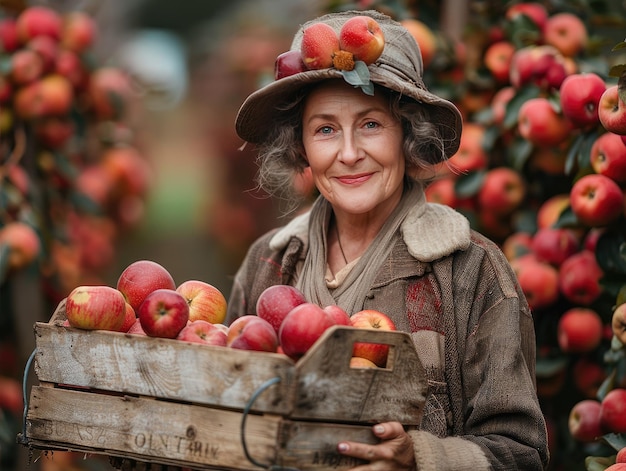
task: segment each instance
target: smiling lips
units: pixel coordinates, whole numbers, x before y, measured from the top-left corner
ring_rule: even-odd
[[[370,173],[364,173],[366,174],[349,175],[337,177],[337,180],[343,184],[349,185],[362,183],[368,180],[374,174]]]

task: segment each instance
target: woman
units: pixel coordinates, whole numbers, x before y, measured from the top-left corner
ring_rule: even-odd
[[[334,69],[306,70],[277,80],[249,96],[240,109],[236,125],[239,136],[259,146],[260,186],[277,195],[286,188],[294,174],[309,166],[320,195],[309,210],[282,227],[263,236],[253,244],[234,280],[227,322],[253,312],[260,293],[271,284],[295,284],[311,302],[321,305],[337,304],[351,314],[363,309],[376,309],[390,316],[399,330],[410,332],[428,376],[430,390],[420,430],[405,431],[400,423],[392,422],[375,425],[373,431],[381,440],[376,445],[343,441],[336,446],[340,453],[370,461],[356,470],[541,470],[547,466],[548,456],[545,424],[535,392],[535,337],[531,313],[510,266],[496,245],[470,229],[467,219],[448,207],[426,203],[422,184],[413,177],[454,154],[459,144],[461,116],[453,104],[428,92],[422,81],[422,60],[414,39],[401,25],[380,13],[359,11],[326,15],[302,26],[291,48],[299,51],[303,28],[315,22],[325,22],[338,31],[348,17],[367,14],[377,20],[384,32],[385,46],[379,60],[368,66],[373,95],[347,83],[342,72]]]

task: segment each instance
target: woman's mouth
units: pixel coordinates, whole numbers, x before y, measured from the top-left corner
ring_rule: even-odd
[[[346,175],[337,177],[337,180],[343,184],[350,185],[359,184],[364,182],[368,180],[372,175],[372,173],[365,173],[361,174],[351,175]]]

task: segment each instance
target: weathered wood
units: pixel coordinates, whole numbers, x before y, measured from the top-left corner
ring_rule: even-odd
[[[208,404],[220,407],[243,408],[253,392],[269,379],[279,377],[282,381],[255,401],[255,410],[259,411],[285,414],[290,412],[292,402],[291,393],[295,363],[282,354],[254,352],[196,344],[175,340],[112,332],[100,330],[90,331],[37,322],[35,329],[37,340],[37,351],[35,363],[35,372],[40,381],[74,385],[103,390]]]

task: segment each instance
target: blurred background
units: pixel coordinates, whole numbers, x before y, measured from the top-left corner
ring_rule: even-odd
[[[22,383],[28,359],[34,348],[33,323],[48,320],[61,300],[78,284],[115,284],[122,270],[133,261],[149,258],[167,267],[177,283],[196,278],[217,286],[228,298],[232,278],[250,243],[263,232],[288,220],[280,204],[255,189],[255,150],[244,146],[233,130],[237,109],[248,94],[273,78],[275,57],[287,49],[299,24],[330,10],[376,8],[406,23],[422,47],[428,88],[454,101],[464,114],[466,134],[456,161],[462,175],[442,174],[428,199],[456,207],[468,216],[474,227],[500,243],[512,262],[518,254],[530,251],[530,238],[539,231],[538,212],[550,198],[568,194],[576,179],[589,172],[591,145],[605,130],[600,126],[573,129],[557,142],[542,143],[522,135],[517,127],[520,106],[538,95],[559,102],[558,89],[565,75],[593,71],[609,86],[616,85],[626,59],[615,47],[626,35],[626,6],[621,0],[519,2],[464,0],[325,1],[321,0],[216,0],[36,1],[0,0],[0,349],[0,467],[1,471],[111,469],[106,459],[58,452],[50,456],[15,445],[15,437],[22,429]],[[594,396],[616,365],[605,357],[611,349],[611,317],[614,306],[623,303],[626,272],[623,251],[613,249],[624,241],[624,212],[612,221],[602,249],[582,244],[598,240],[596,228],[580,224],[563,203],[548,222],[575,231],[578,252],[587,246],[601,261],[621,253],[604,278],[592,300],[574,301],[562,292],[535,307],[538,336],[538,378],[541,400],[551,428],[552,469],[585,470],[585,456],[615,454],[606,442],[581,443],[568,434],[568,412],[580,400]],[[48,7],[66,19],[81,11],[93,22],[84,27],[78,19],[74,41],[63,45],[64,55],[43,41],[31,47],[44,58],[40,77],[59,74],[68,80],[73,91],[66,109],[62,109],[64,87],[50,84],[52,106],[62,111],[47,113],[36,107],[27,89],[30,62],[24,57],[22,70],[16,57],[24,47],[12,41],[16,32],[6,25],[37,5]],[[563,29],[578,32],[555,43],[562,76],[557,83],[511,78],[513,52],[547,42],[530,9],[517,17],[508,12],[514,4],[539,4],[548,17],[567,12],[581,23],[566,23]],[[557,323],[567,309],[581,305],[598,311],[604,325],[603,336],[588,352],[569,352],[558,346]],[[490,170],[503,167],[510,169],[524,181],[524,192],[509,209],[480,206],[479,192]],[[309,181],[293,182],[305,198],[314,196]],[[44,65],[50,54],[56,58],[54,65]],[[31,369],[25,380],[32,383],[34,374]]]

